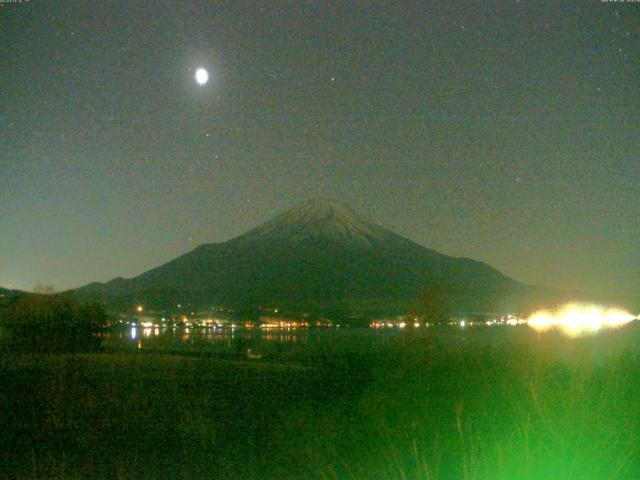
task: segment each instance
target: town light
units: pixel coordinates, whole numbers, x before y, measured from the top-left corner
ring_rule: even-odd
[[[527,324],[537,331],[541,332],[556,328],[568,336],[573,337],[597,332],[603,329],[618,328],[636,319],[631,313],[619,308],[609,308],[596,305],[568,304],[554,311],[542,310],[536,312],[529,317]]]

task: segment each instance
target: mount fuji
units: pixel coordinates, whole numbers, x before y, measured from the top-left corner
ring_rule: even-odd
[[[221,243],[204,244],[177,258],[131,279],[118,278],[105,283],[92,283],[75,291],[79,296],[103,300],[114,306],[127,307],[140,302],[163,309],[181,302],[201,305],[220,304],[242,309],[265,305],[279,305],[291,311],[365,315],[402,312],[426,285],[438,284],[446,289],[454,309],[458,311],[504,311],[518,307],[514,302],[526,287],[482,262],[448,256],[424,247],[364,218],[339,202],[325,200],[312,200],[303,203],[242,235]]]

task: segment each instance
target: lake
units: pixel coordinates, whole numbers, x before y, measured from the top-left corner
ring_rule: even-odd
[[[613,329],[571,338],[556,330],[540,333],[525,325],[479,325],[462,327],[449,325],[415,328],[332,327],[284,329],[236,328],[218,328],[127,327],[110,333],[106,342],[109,348],[127,351],[184,353],[246,357],[249,349],[251,356],[259,356],[261,360],[309,360],[319,355],[368,354],[384,353],[400,348],[414,348],[418,345],[429,345],[440,350],[496,349],[513,346],[528,350],[541,350],[562,361],[570,361],[579,354],[581,361],[586,354],[596,362],[608,361],[624,353],[640,353],[640,324],[634,322],[619,329]]]

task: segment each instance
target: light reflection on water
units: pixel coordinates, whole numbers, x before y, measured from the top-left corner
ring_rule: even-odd
[[[231,346],[235,343],[248,344],[289,344],[294,345],[331,344],[338,337],[343,340],[353,337],[377,339],[382,343],[386,343],[387,339],[394,335],[390,332],[375,332],[367,327],[347,329],[326,328],[300,329],[272,329],[268,330],[233,328],[187,328],[161,326],[147,327],[142,328],[133,326],[129,330],[114,334],[110,334],[110,338],[117,338],[126,343],[132,341],[137,344],[138,340],[143,340],[143,345],[152,346],[164,343],[171,344],[183,343],[187,344],[196,342],[202,344]]]
[[[265,359],[294,359],[318,355],[329,355],[347,353],[376,353],[398,348],[415,349],[433,348],[454,351],[462,349],[473,350],[474,346],[494,348],[510,345],[518,345],[524,348],[548,351],[554,356],[570,361],[585,352],[597,361],[603,361],[629,351],[640,355],[640,326],[635,322],[622,329],[581,339],[570,339],[558,332],[550,332],[541,335],[525,325],[460,328],[446,326],[427,329],[390,329],[378,330],[366,327],[281,329],[205,328],[196,327],[186,328],[162,326],[127,328],[109,336],[110,345],[115,348],[131,347],[145,351],[164,352],[188,352],[247,356],[248,351]]]

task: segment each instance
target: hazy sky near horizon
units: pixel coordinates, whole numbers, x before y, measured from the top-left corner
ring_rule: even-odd
[[[33,0],[0,5],[0,286],[31,290],[37,282],[64,289],[119,276],[135,276],[203,243],[227,240],[308,198],[336,199],[412,240],[447,254],[481,259],[521,282],[598,292],[631,294],[640,290],[640,4],[593,1],[551,2],[387,2],[309,1],[273,2]],[[197,67],[208,69],[210,81],[201,87],[193,79]]]

